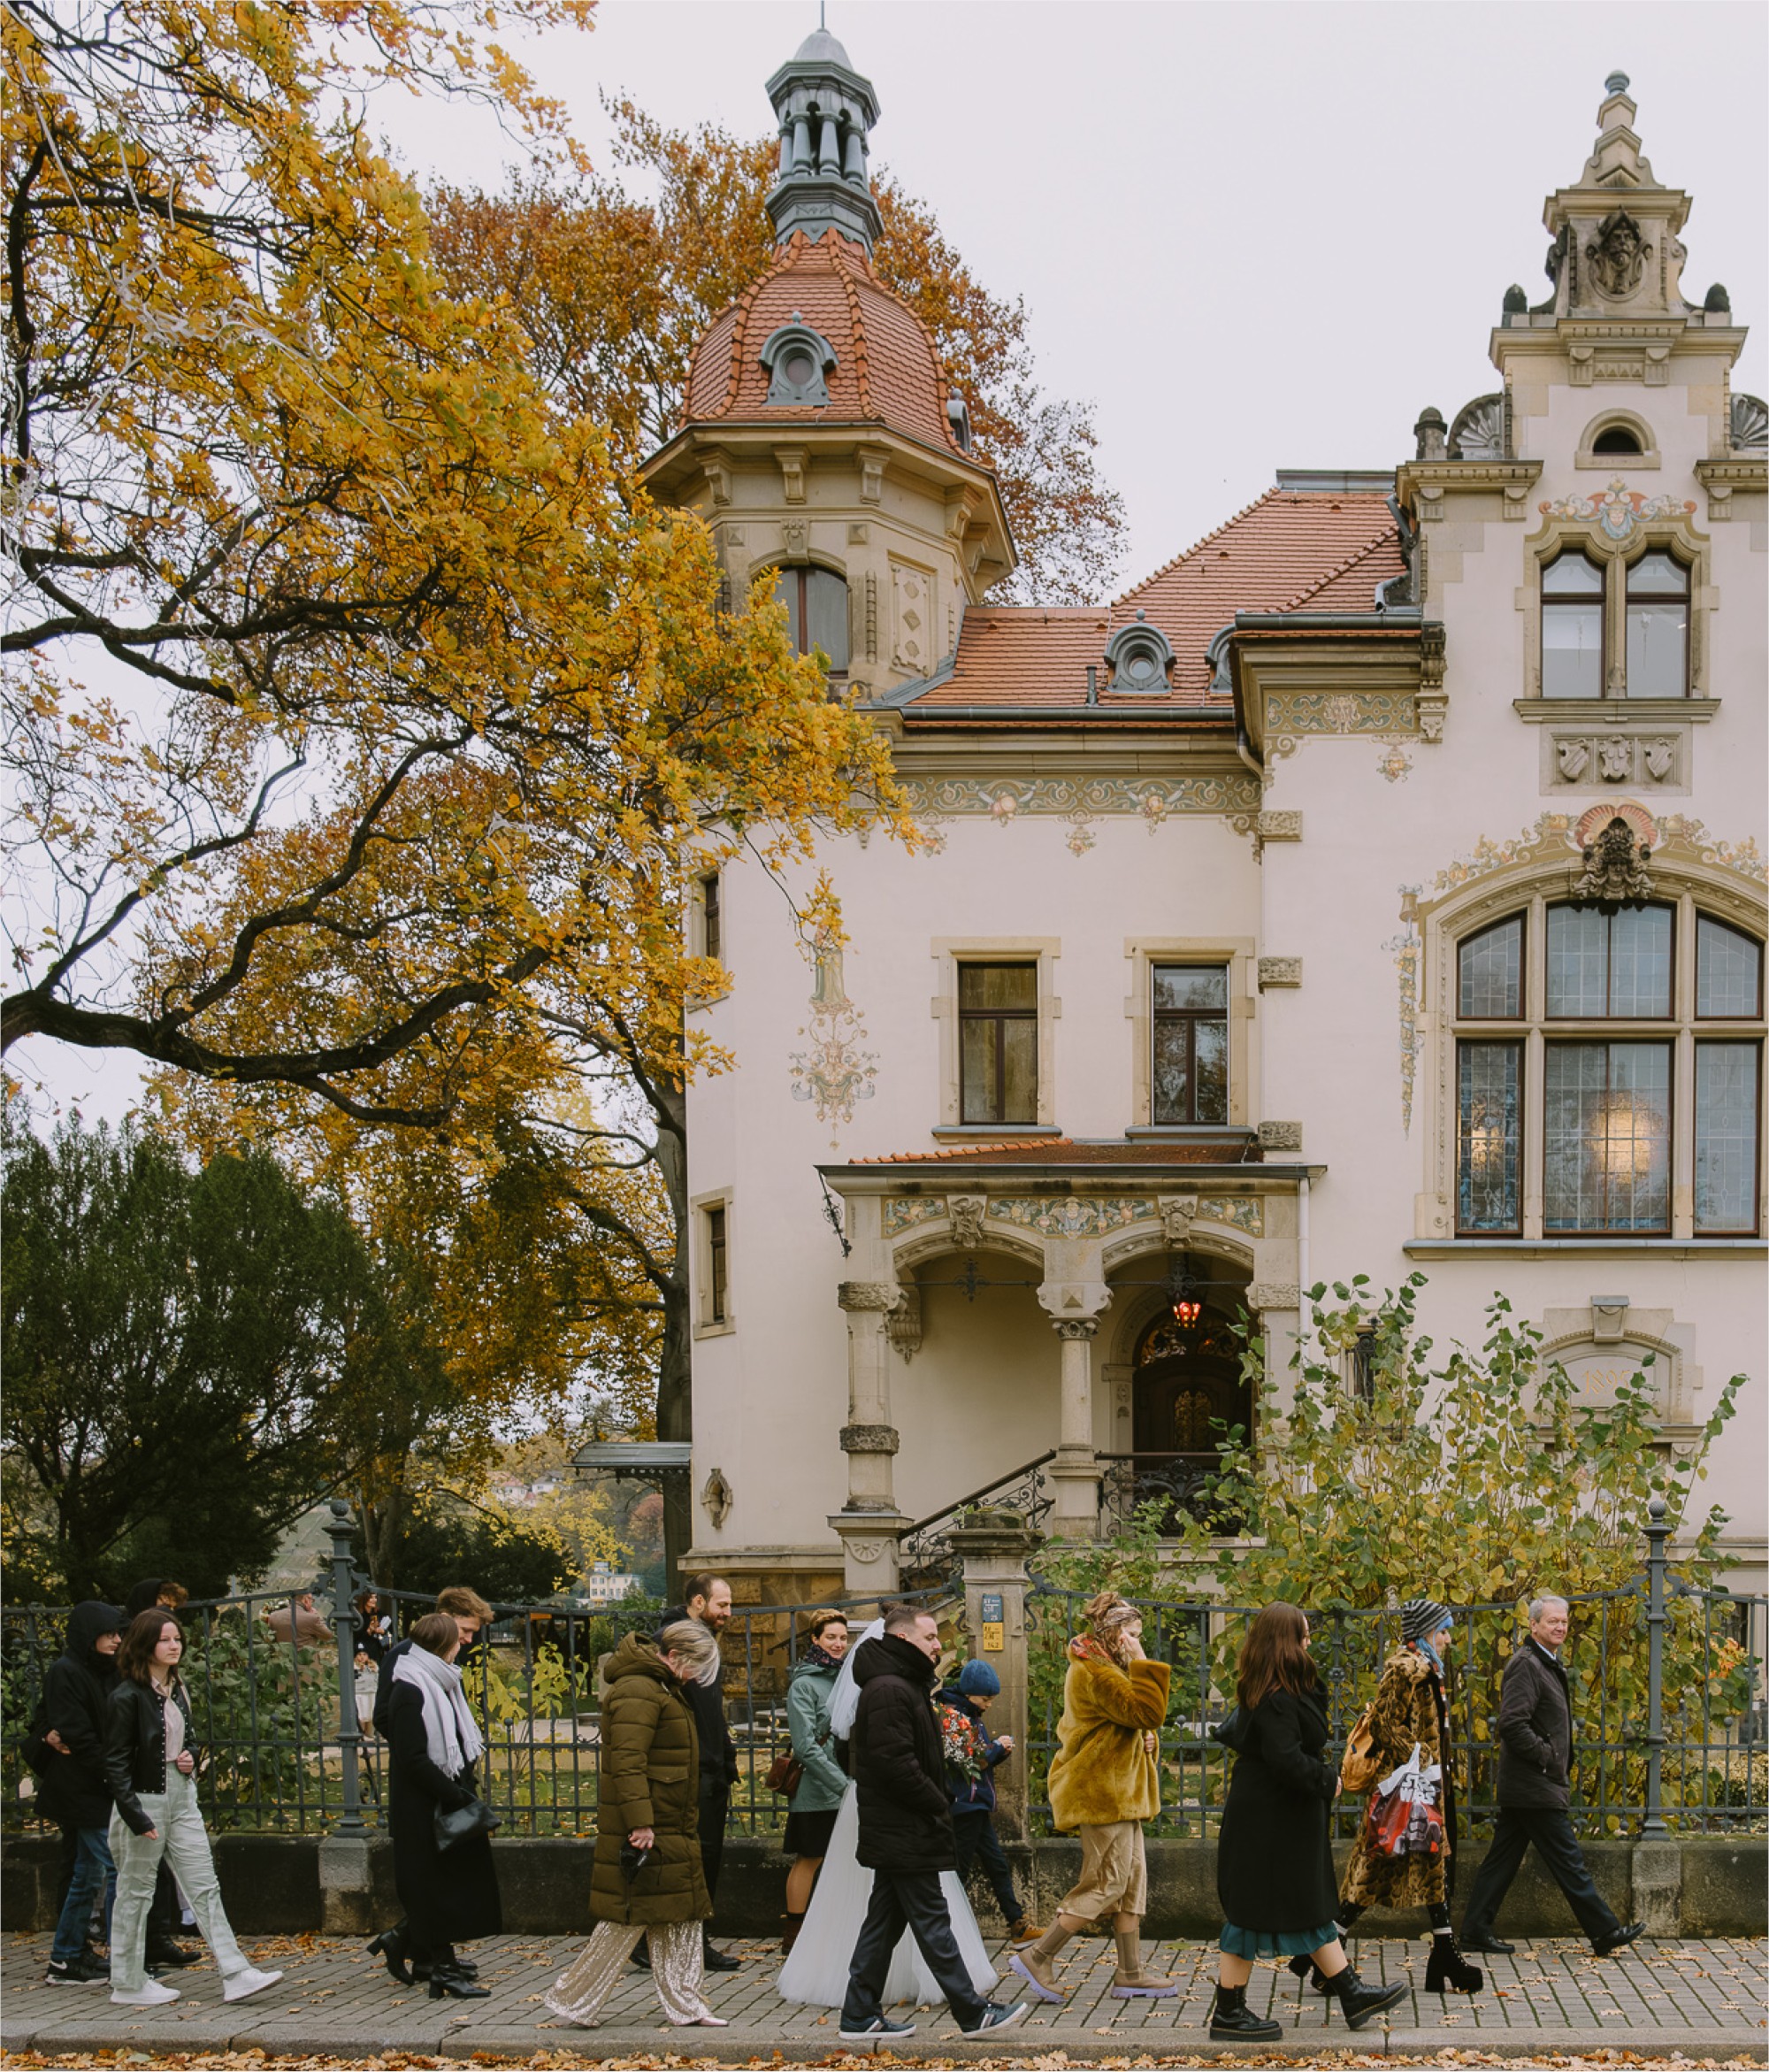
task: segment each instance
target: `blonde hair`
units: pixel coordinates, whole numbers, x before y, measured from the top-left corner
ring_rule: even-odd
[[[674,1657],[691,1671],[691,1681],[702,1685],[710,1684],[718,1673],[721,1659],[717,1640],[709,1629],[698,1620],[687,1619],[673,1622],[660,1631],[656,1643],[661,1652]]]

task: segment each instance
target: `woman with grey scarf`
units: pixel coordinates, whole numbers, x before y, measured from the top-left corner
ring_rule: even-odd
[[[389,1814],[395,1886],[408,1923],[397,1949],[379,1953],[428,1978],[430,1998],[482,1998],[488,1991],[476,1983],[476,1968],[459,1956],[456,1944],[502,1932],[501,1899],[489,1836],[482,1833],[439,1849],[434,1815],[466,1806],[479,1796],[475,1768],[484,1741],[467,1700],[456,1659],[460,1648],[460,1631],[451,1615],[426,1614],[411,1629],[412,1647],[395,1659],[389,1704]]]

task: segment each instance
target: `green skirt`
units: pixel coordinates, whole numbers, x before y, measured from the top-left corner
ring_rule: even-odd
[[[1244,1961],[1305,1955],[1339,1939],[1341,1930],[1334,1921],[1311,1930],[1278,1932],[1244,1930],[1226,1922],[1219,1938],[1219,1948]]]

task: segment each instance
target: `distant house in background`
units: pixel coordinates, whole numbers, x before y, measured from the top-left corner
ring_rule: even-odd
[[[608,1562],[596,1562],[584,1581],[577,1596],[594,1607],[602,1607],[620,1600],[642,1589],[641,1578],[636,1574],[614,1570]]]

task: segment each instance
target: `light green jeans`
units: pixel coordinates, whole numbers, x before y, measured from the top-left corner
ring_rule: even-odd
[[[117,1889],[111,1941],[111,1983],[113,1991],[139,1991],[146,1981],[145,1952],[147,1921],[162,1856],[169,1862],[224,1979],[249,1968],[223,1909],[210,1845],[192,1780],[172,1769],[165,1793],[141,1793],[139,1801],[157,1830],[154,1838],[136,1835],[114,1810],[110,1823],[109,1843],[117,1868]]]

